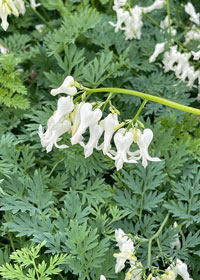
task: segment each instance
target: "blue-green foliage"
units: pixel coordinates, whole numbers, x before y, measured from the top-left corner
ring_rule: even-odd
[[[0,199],[1,221],[0,264],[1,278],[6,279],[35,279],[35,270],[22,261],[22,255],[28,258],[31,252],[37,251],[36,263],[40,272],[46,271],[45,279],[62,279],[97,280],[102,273],[109,279],[124,279],[124,273],[116,275],[114,269],[116,261],[112,255],[120,250],[116,246],[114,235],[115,229],[121,228],[135,239],[137,259],[145,266],[147,262],[148,242],[139,244],[137,238],[149,238],[155,234],[166,215],[170,214],[168,221],[158,238],[152,244],[152,265],[165,269],[168,265],[163,261],[163,256],[179,258],[188,264],[191,276],[195,280],[199,280],[200,242],[199,210],[200,186],[200,130],[198,117],[177,111],[152,102],[147,103],[139,119],[154,132],[154,138],[149,149],[149,154],[160,158],[161,162],[150,162],[145,170],[141,164],[124,164],[123,170],[117,172],[113,161],[97,150],[86,160],[80,145],[71,146],[69,136],[65,135],[64,140],[70,147],[64,150],[55,149],[47,154],[40,142],[37,129],[41,123],[46,130],[46,123],[56,108],[57,98],[50,95],[50,90],[59,86],[67,75],[71,75],[80,83],[88,87],[116,87],[137,90],[184,104],[189,105],[196,100],[197,90],[189,88],[186,84],[177,79],[173,73],[164,73],[157,62],[150,64],[148,60],[154,49],[156,43],[169,38],[158,29],[149,18],[145,18],[141,40],[126,41],[122,31],[115,33],[109,21],[116,22],[116,17],[106,0],[94,1],[95,9],[91,8],[90,1],[84,0],[62,1],[41,0],[43,7],[37,8],[45,17],[44,6],[53,30],[45,26],[41,34],[35,30],[34,25],[41,23],[29,8],[25,15],[11,21],[7,35],[1,31],[0,43],[9,49],[9,55],[0,55],[0,137]],[[120,112],[119,120],[132,119],[142,101],[138,97],[113,94],[112,102]],[[151,17],[158,22],[164,19],[167,11],[153,12]],[[89,101],[105,101],[107,94],[99,93],[90,97]],[[181,242],[180,250],[173,249],[170,245],[177,237],[177,233]],[[191,42],[188,48],[195,51],[196,42]],[[172,3],[172,16],[175,17],[176,5]],[[143,5],[150,5],[153,1],[143,1]],[[178,224],[178,229],[173,227],[175,220]],[[179,25],[180,18],[176,17],[175,22]],[[16,25],[20,32],[15,32]],[[21,67],[24,72],[18,72]],[[21,250],[11,254],[16,249]]]

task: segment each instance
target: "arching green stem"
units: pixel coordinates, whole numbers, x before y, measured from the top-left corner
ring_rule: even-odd
[[[156,233],[149,239],[148,250],[148,257],[147,266],[150,267],[151,263],[151,255],[152,241],[155,239],[157,239],[162,230],[166,223],[169,217],[169,213],[168,213],[162,223],[160,227]]]
[[[87,89],[86,92],[87,96],[88,94],[91,95],[92,93],[103,92],[109,92],[121,94],[126,94],[140,97],[141,98],[145,99],[148,101],[152,101],[158,103],[180,110],[198,115],[200,115],[200,110],[198,109],[183,105],[166,99],[148,94],[132,90],[127,89],[115,88],[100,88],[96,89]]]

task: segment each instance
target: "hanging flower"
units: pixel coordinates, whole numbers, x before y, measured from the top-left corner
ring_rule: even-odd
[[[153,138],[153,132],[149,129],[144,129],[143,135],[142,133],[138,128],[137,130],[137,143],[140,149],[138,152],[139,152],[139,156],[138,159],[142,158],[142,165],[146,168],[148,164],[147,160],[152,161],[161,161],[160,159],[156,157],[152,158],[149,154],[148,152],[148,148]],[[133,154],[133,157],[136,153],[137,152],[131,154]]]
[[[52,150],[54,144],[57,148],[63,149],[69,147],[66,145],[59,145],[56,143],[62,139],[63,138],[60,138],[62,135],[71,129],[71,124],[69,120],[68,121],[69,114],[74,108],[73,99],[70,97],[61,97],[58,101],[57,105],[57,109],[55,113],[51,117],[48,121],[47,125],[47,129],[45,133],[43,133],[43,129],[41,124],[39,127],[39,131],[38,134],[41,140],[42,147],[46,147],[46,151],[49,152]]]
[[[74,145],[78,143],[81,139],[82,134],[86,131],[87,128],[94,124],[98,122],[102,116],[102,111],[99,109],[94,109],[96,110],[92,111],[92,105],[89,103],[85,103],[81,106],[80,111],[80,123],[78,128],[75,134],[72,136],[71,141],[72,145]]]
[[[188,2],[185,6],[185,12],[189,14],[190,16],[190,21],[191,21],[198,25],[200,24],[200,13],[196,13],[194,6],[193,7],[192,3]]]
[[[156,44],[154,52],[149,59],[150,64],[151,63],[155,61],[158,55],[164,51],[165,43],[160,43]]]
[[[116,240],[118,244],[120,251],[120,253],[115,253],[114,256],[117,260],[115,268],[115,272],[117,273],[121,271],[125,266],[126,259],[127,260],[131,261],[129,260],[135,261],[136,259],[136,257],[134,255],[134,251],[135,249],[132,240],[129,238],[127,236],[120,228],[119,230],[115,230],[115,234]]]
[[[163,8],[163,7],[165,4],[165,0],[156,0],[151,6],[145,7],[143,9],[143,13],[148,13],[153,11],[154,10]]]
[[[110,144],[112,137],[114,133],[114,129],[119,125],[118,118],[117,114],[114,114],[110,113],[105,119],[100,122],[100,125],[103,127],[104,131],[104,141],[98,148],[98,149],[102,149],[104,155],[107,154],[110,148]]]
[[[73,95],[78,92],[77,91],[76,87],[74,85],[74,78],[71,76],[67,76],[61,86],[55,89],[52,89],[50,93],[51,93],[51,95],[55,96],[60,93],[64,93],[69,95]]]
[[[137,161],[132,155],[132,159],[128,159],[128,155],[131,144],[132,145],[134,138],[133,134],[131,130],[127,132],[126,131],[125,128],[120,128],[116,133],[114,137],[114,142],[116,146],[117,150],[117,152],[116,152],[113,150],[109,150],[109,152],[107,154],[108,156],[114,160],[115,160],[115,165],[118,171],[119,170],[123,167],[123,164],[124,162],[129,163],[137,163]],[[124,136],[125,131],[126,133]]]
[[[1,27],[6,31],[9,25],[7,19],[8,15],[14,14],[14,15],[18,17],[20,13],[23,14],[25,13],[25,6],[23,0],[14,0],[16,1],[10,0],[0,0],[0,16],[2,20]]]
[[[80,142],[80,145],[84,147],[84,152],[85,158],[89,157],[93,152],[94,148],[97,148],[98,142],[103,132],[103,127],[99,125],[96,123],[95,123],[89,126],[90,137],[89,140],[87,144],[85,144],[82,142]]]
[[[48,128],[46,132],[44,134],[43,131],[42,125],[39,126],[39,130],[38,134],[41,140],[41,143],[43,147],[47,147],[46,148],[47,153],[51,151],[54,144],[57,148],[61,149],[68,148],[68,146],[66,145],[58,145],[57,142],[61,140],[60,136],[61,136],[69,130],[71,126],[70,122],[67,120],[65,120],[61,123],[56,124],[52,118],[48,123]]]

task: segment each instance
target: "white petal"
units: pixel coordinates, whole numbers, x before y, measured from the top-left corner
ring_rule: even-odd
[[[71,76],[67,76],[64,81],[62,85],[56,89],[52,89],[51,91],[51,95],[55,96],[56,95],[60,93],[64,93],[67,94],[72,95],[78,92],[77,91],[77,90],[75,86],[73,86],[74,80],[75,79]]]
[[[156,44],[154,52],[150,58],[149,59],[150,64],[151,63],[155,61],[158,55],[164,51],[165,43],[159,43],[157,44]]]
[[[64,116],[69,114],[69,113],[73,111],[74,107],[74,105],[72,97],[68,96],[69,97],[62,97],[58,99],[57,107],[57,111],[55,112],[53,116],[54,118],[55,123],[58,123]]]
[[[117,114],[112,114],[110,113],[105,119],[100,122],[100,124],[103,128],[105,130],[104,135],[104,139],[103,146],[101,146],[103,149],[103,154],[106,155],[110,147],[110,144],[112,137],[113,136],[115,127],[119,124]]]
[[[90,137],[88,142],[85,146],[84,142],[83,144],[81,144],[84,148],[84,150],[85,158],[89,157],[93,152],[94,148],[96,148],[99,140],[103,132],[103,127],[95,123],[96,124],[91,125],[89,128],[90,133]]]
[[[149,129],[144,129],[143,135],[139,129],[138,128],[137,135],[137,143],[140,149],[142,160],[142,164],[146,169],[147,164],[148,164],[147,160],[152,161],[161,161],[160,159],[156,157],[152,158],[148,153],[148,147],[150,144],[153,138],[153,132]]]
[[[92,111],[92,105],[89,103],[85,103],[81,106],[80,111],[80,124],[76,132],[71,139],[71,141],[72,145],[76,144],[79,142],[82,135],[85,131],[87,128],[93,124],[97,123],[100,119],[102,115],[102,111],[99,109],[94,109],[96,110]]]
[[[182,277],[183,279],[184,280],[190,280],[190,277],[187,269],[187,265],[184,263],[179,259],[177,259],[176,262],[176,266],[174,268],[175,273],[176,273]]]

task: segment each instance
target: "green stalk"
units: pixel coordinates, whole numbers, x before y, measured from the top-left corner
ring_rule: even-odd
[[[91,4],[93,9],[95,8],[95,4],[94,0],[91,0]]]
[[[63,158],[61,159],[57,162],[56,163],[51,170],[49,174],[49,178],[50,177],[57,166],[57,165],[63,161],[65,157],[61,157]]]
[[[167,0],[167,9],[168,21],[169,31],[170,37],[170,41],[172,38],[171,27],[171,23],[170,8],[170,0]]]
[[[141,112],[147,102],[146,98],[144,101],[143,99],[143,101],[135,116],[134,117],[130,122],[127,127],[125,133],[124,131],[124,136],[126,133],[132,125],[137,119]]]
[[[103,113],[105,109],[112,96],[113,93],[110,93],[108,97],[104,103],[104,105],[102,111]]]
[[[110,0],[109,3],[108,11],[109,9],[109,12],[112,8],[114,0]]]
[[[15,247],[13,242],[12,235],[9,231],[8,234],[8,235],[10,242],[13,252],[15,251]]]
[[[135,122],[139,116],[141,112],[145,105],[146,105],[147,101],[145,98],[142,103],[135,116],[132,121],[133,122]]]
[[[162,29],[160,25],[151,17],[147,14],[143,13],[143,15],[147,18],[156,26],[160,29]]]
[[[166,223],[169,217],[169,213],[168,213],[162,223],[160,227],[156,233],[149,239],[148,250],[148,255],[147,266],[150,267],[151,263],[151,255],[152,241],[155,239],[157,239],[162,230]]]
[[[108,92],[126,94],[136,96],[148,100],[146,101],[151,101],[159,103],[167,106],[170,107],[180,110],[198,115],[200,115],[200,110],[192,107],[187,106],[159,97],[144,93],[127,89],[115,88],[99,88],[97,89],[92,89],[86,90],[86,94],[89,95],[93,94],[91,93],[102,92]]]
[[[48,26],[51,31],[53,31],[53,28],[46,20],[37,10],[33,8],[27,0],[24,0],[24,1],[32,10],[42,21],[42,22]]]

